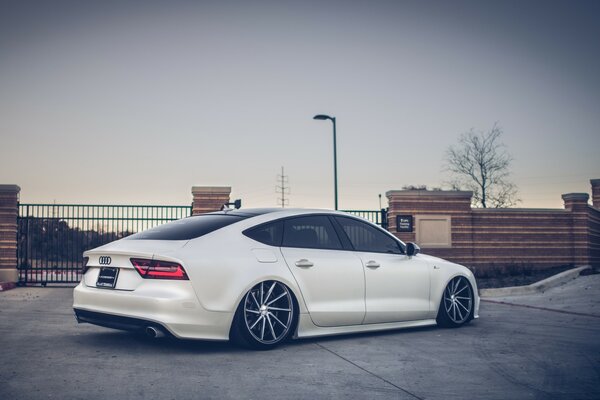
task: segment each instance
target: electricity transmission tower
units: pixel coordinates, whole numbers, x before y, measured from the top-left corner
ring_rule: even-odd
[[[282,197],[278,197],[277,202],[283,209],[287,205],[289,205],[289,198],[290,190],[289,185],[288,176],[284,174],[284,168],[282,165],[281,170],[281,174],[277,174],[277,181],[278,185],[276,187],[276,192]]]

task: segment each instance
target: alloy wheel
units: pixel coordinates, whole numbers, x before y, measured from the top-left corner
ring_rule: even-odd
[[[289,289],[281,283],[276,281],[264,281],[253,287],[246,295],[244,303],[244,318],[247,329],[254,339],[260,343],[265,345],[274,344],[280,341],[286,337],[293,322],[294,305],[292,299]]]
[[[473,296],[471,287],[466,278],[460,276],[451,280],[444,292],[444,305],[447,316],[454,324],[461,324],[467,321],[471,316],[473,304]]]

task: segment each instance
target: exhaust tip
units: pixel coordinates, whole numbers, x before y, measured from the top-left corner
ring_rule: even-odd
[[[151,338],[154,339],[158,338],[163,337],[165,336],[163,331],[160,329],[152,326],[148,326],[145,330],[146,335]]]

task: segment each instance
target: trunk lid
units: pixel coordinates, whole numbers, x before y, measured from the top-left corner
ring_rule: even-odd
[[[87,270],[83,277],[84,285],[91,287],[97,287],[98,279],[102,268],[117,268],[117,274],[115,288],[108,290],[119,290],[132,291],[136,289],[144,280],[135,269],[131,263],[130,258],[137,258],[150,259],[167,257],[175,251],[183,247],[189,241],[137,240],[126,240],[122,239],[85,252],[83,257],[88,257]]]

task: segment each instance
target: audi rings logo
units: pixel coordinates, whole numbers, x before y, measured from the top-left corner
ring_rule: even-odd
[[[111,261],[112,261],[110,256],[100,256],[99,259],[99,264],[102,265],[110,265]]]

